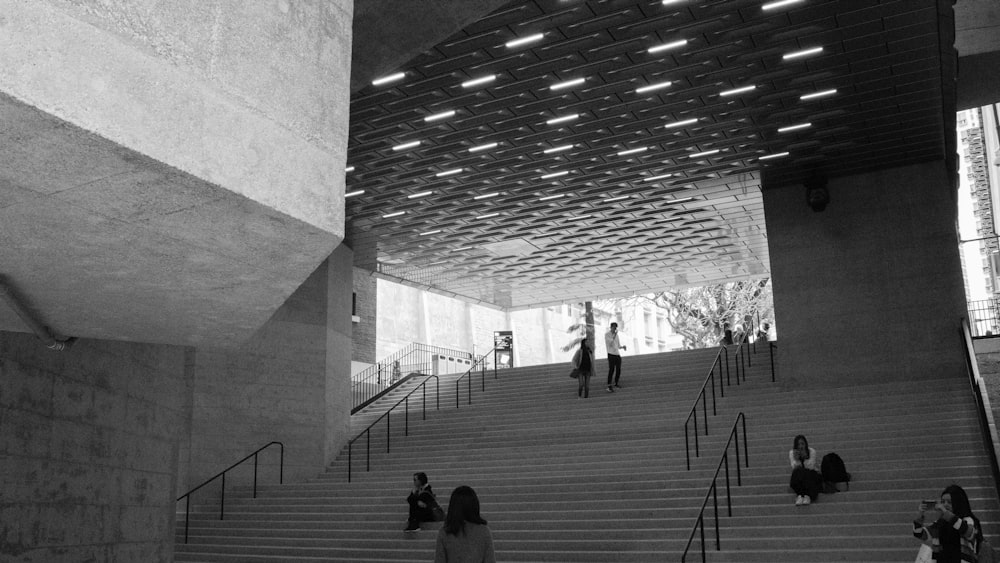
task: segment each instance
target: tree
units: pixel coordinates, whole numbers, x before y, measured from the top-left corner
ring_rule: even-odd
[[[754,333],[758,319],[773,319],[773,299],[768,278],[763,278],[675,290],[617,300],[620,305],[638,302],[651,302],[666,312],[668,321],[675,333],[682,336],[684,350],[716,346],[723,336],[726,323],[733,329],[740,324],[747,332]]]

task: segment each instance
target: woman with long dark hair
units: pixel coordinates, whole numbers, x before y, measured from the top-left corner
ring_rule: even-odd
[[[459,486],[452,492],[444,525],[439,530],[436,543],[435,563],[496,563],[492,537],[486,520],[481,517],[479,500],[474,490],[467,486]]]
[[[595,362],[592,348],[588,344],[588,338],[583,338],[580,342],[580,347],[574,355],[572,359],[572,364],[578,373],[578,398],[589,398],[589,382],[594,372],[594,366]]]
[[[816,451],[810,447],[805,435],[796,435],[793,442],[793,449],[789,451],[789,459],[792,469],[792,473],[789,484],[797,496],[796,506],[808,505],[816,499],[822,490],[823,481],[819,469]]]
[[[426,473],[422,472],[413,473],[413,485],[410,493],[407,499],[409,506],[409,513],[408,522],[404,532],[412,533],[420,531],[420,522],[434,521],[433,508],[437,503]]]
[[[972,513],[967,494],[960,486],[953,484],[944,489],[937,504],[932,507],[925,507],[913,522],[913,535],[931,546],[932,552],[932,561],[940,563],[977,562],[977,543],[981,534],[979,521]]]

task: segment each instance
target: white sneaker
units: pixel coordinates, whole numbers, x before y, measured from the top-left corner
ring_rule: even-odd
[[[804,498],[808,498],[800,495],[798,496],[797,496],[795,504],[797,505],[795,506],[801,506],[803,503]]]
[[[805,505],[809,505],[811,502],[811,500],[809,496],[802,496],[803,500],[802,504]]]

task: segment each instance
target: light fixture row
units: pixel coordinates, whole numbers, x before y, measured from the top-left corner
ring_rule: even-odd
[[[800,101],[807,101],[831,96],[837,93],[838,89],[828,89],[799,96]],[[698,123],[699,118],[689,118],[662,125],[666,129],[675,129]],[[545,122],[549,125],[566,123],[580,118],[581,114],[569,114],[549,119]],[[500,146],[500,142],[491,142],[471,147],[467,150],[472,153],[490,150]],[[396,145],[392,147],[392,151],[399,151],[415,148],[421,145],[421,141],[417,140]],[[784,133],[810,127],[812,123],[802,123],[776,129],[778,133]],[[575,145],[569,144],[543,149],[543,154],[551,154],[573,149]],[[641,147],[618,152],[616,156],[624,156],[644,152],[649,147]],[[754,89],[755,85],[721,92],[720,95],[732,95]],[[436,118],[441,119],[455,114],[455,110],[451,110],[430,116],[426,119]],[[458,173],[462,169],[455,169],[436,174],[440,177]],[[355,166],[348,166],[344,172],[349,173],[355,170]]]

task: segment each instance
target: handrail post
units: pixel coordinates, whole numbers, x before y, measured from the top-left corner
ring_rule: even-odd
[[[371,459],[370,448],[370,440],[371,432],[366,430],[366,472],[370,471],[370,463]]]
[[[422,420],[426,420],[426,379],[425,382],[421,384],[422,390]]]
[[[714,517],[716,540],[716,550],[721,552],[721,546],[719,526],[718,496],[717,494],[718,488],[713,480],[712,492],[713,490]]]
[[[727,385],[731,385],[731,381],[729,365],[728,350],[724,345],[722,348],[725,356],[726,372]]]
[[[707,398],[703,387],[701,394],[702,401],[703,405],[703,412],[705,431],[706,437],[709,433],[708,427],[707,412]]]
[[[391,410],[390,413],[387,413],[386,420],[387,437],[386,452],[387,454],[390,453],[391,431]]]
[[[715,362],[712,368],[713,375],[716,365],[719,369],[719,383],[720,395],[723,399],[725,397],[724,392],[724,386],[722,380],[722,375],[721,352],[716,358]]]
[[[723,458],[725,466],[726,488],[728,515],[730,518],[732,515],[731,504],[731,491],[729,467],[728,458],[728,446],[727,449],[723,454]]]
[[[221,478],[221,482],[222,486],[221,488],[220,505],[220,521],[224,519],[224,513],[225,491],[225,473],[223,473]]]
[[[404,436],[408,436],[408,402],[409,396],[405,397],[404,414]]]
[[[690,457],[689,448],[688,425],[688,421],[686,420],[684,425],[685,433],[685,442],[686,464],[686,469],[690,471]]]
[[[702,563],[706,562],[705,544],[704,523],[704,519],[703,514],[699,517],[700,529],[701,551],[702,559]]]
[[[186,495],[186,504],[185,527],[185,543],[189,542],[188,541],[189,533],[190,511],[190,495]]]
[[[710,374],[713,402],[713,416],[717,416],[717,405],[715,389],[714,369]]]
[[[348,481],[350,484],[352,475],[351,476],[352,454],[353,441],[349,441],[348,444]]]
[[[700,457],[699,448],[699,434],[698,429],[696,411],[693,418],[694,422],[694,430],[693,434],[695,439],[695,448],[696,458]]]
[[[258,456],[256,452],[254,455],[254,462],[253,483],[253,487],[252,498],[256,499],[257,487],[257,480],[258,460]]]
[[[771,369],[772,383],[775,382],[774,357],[774,353],[773,352],[774,346],[772,342],[768,341],[768,346],[770,358]]]

